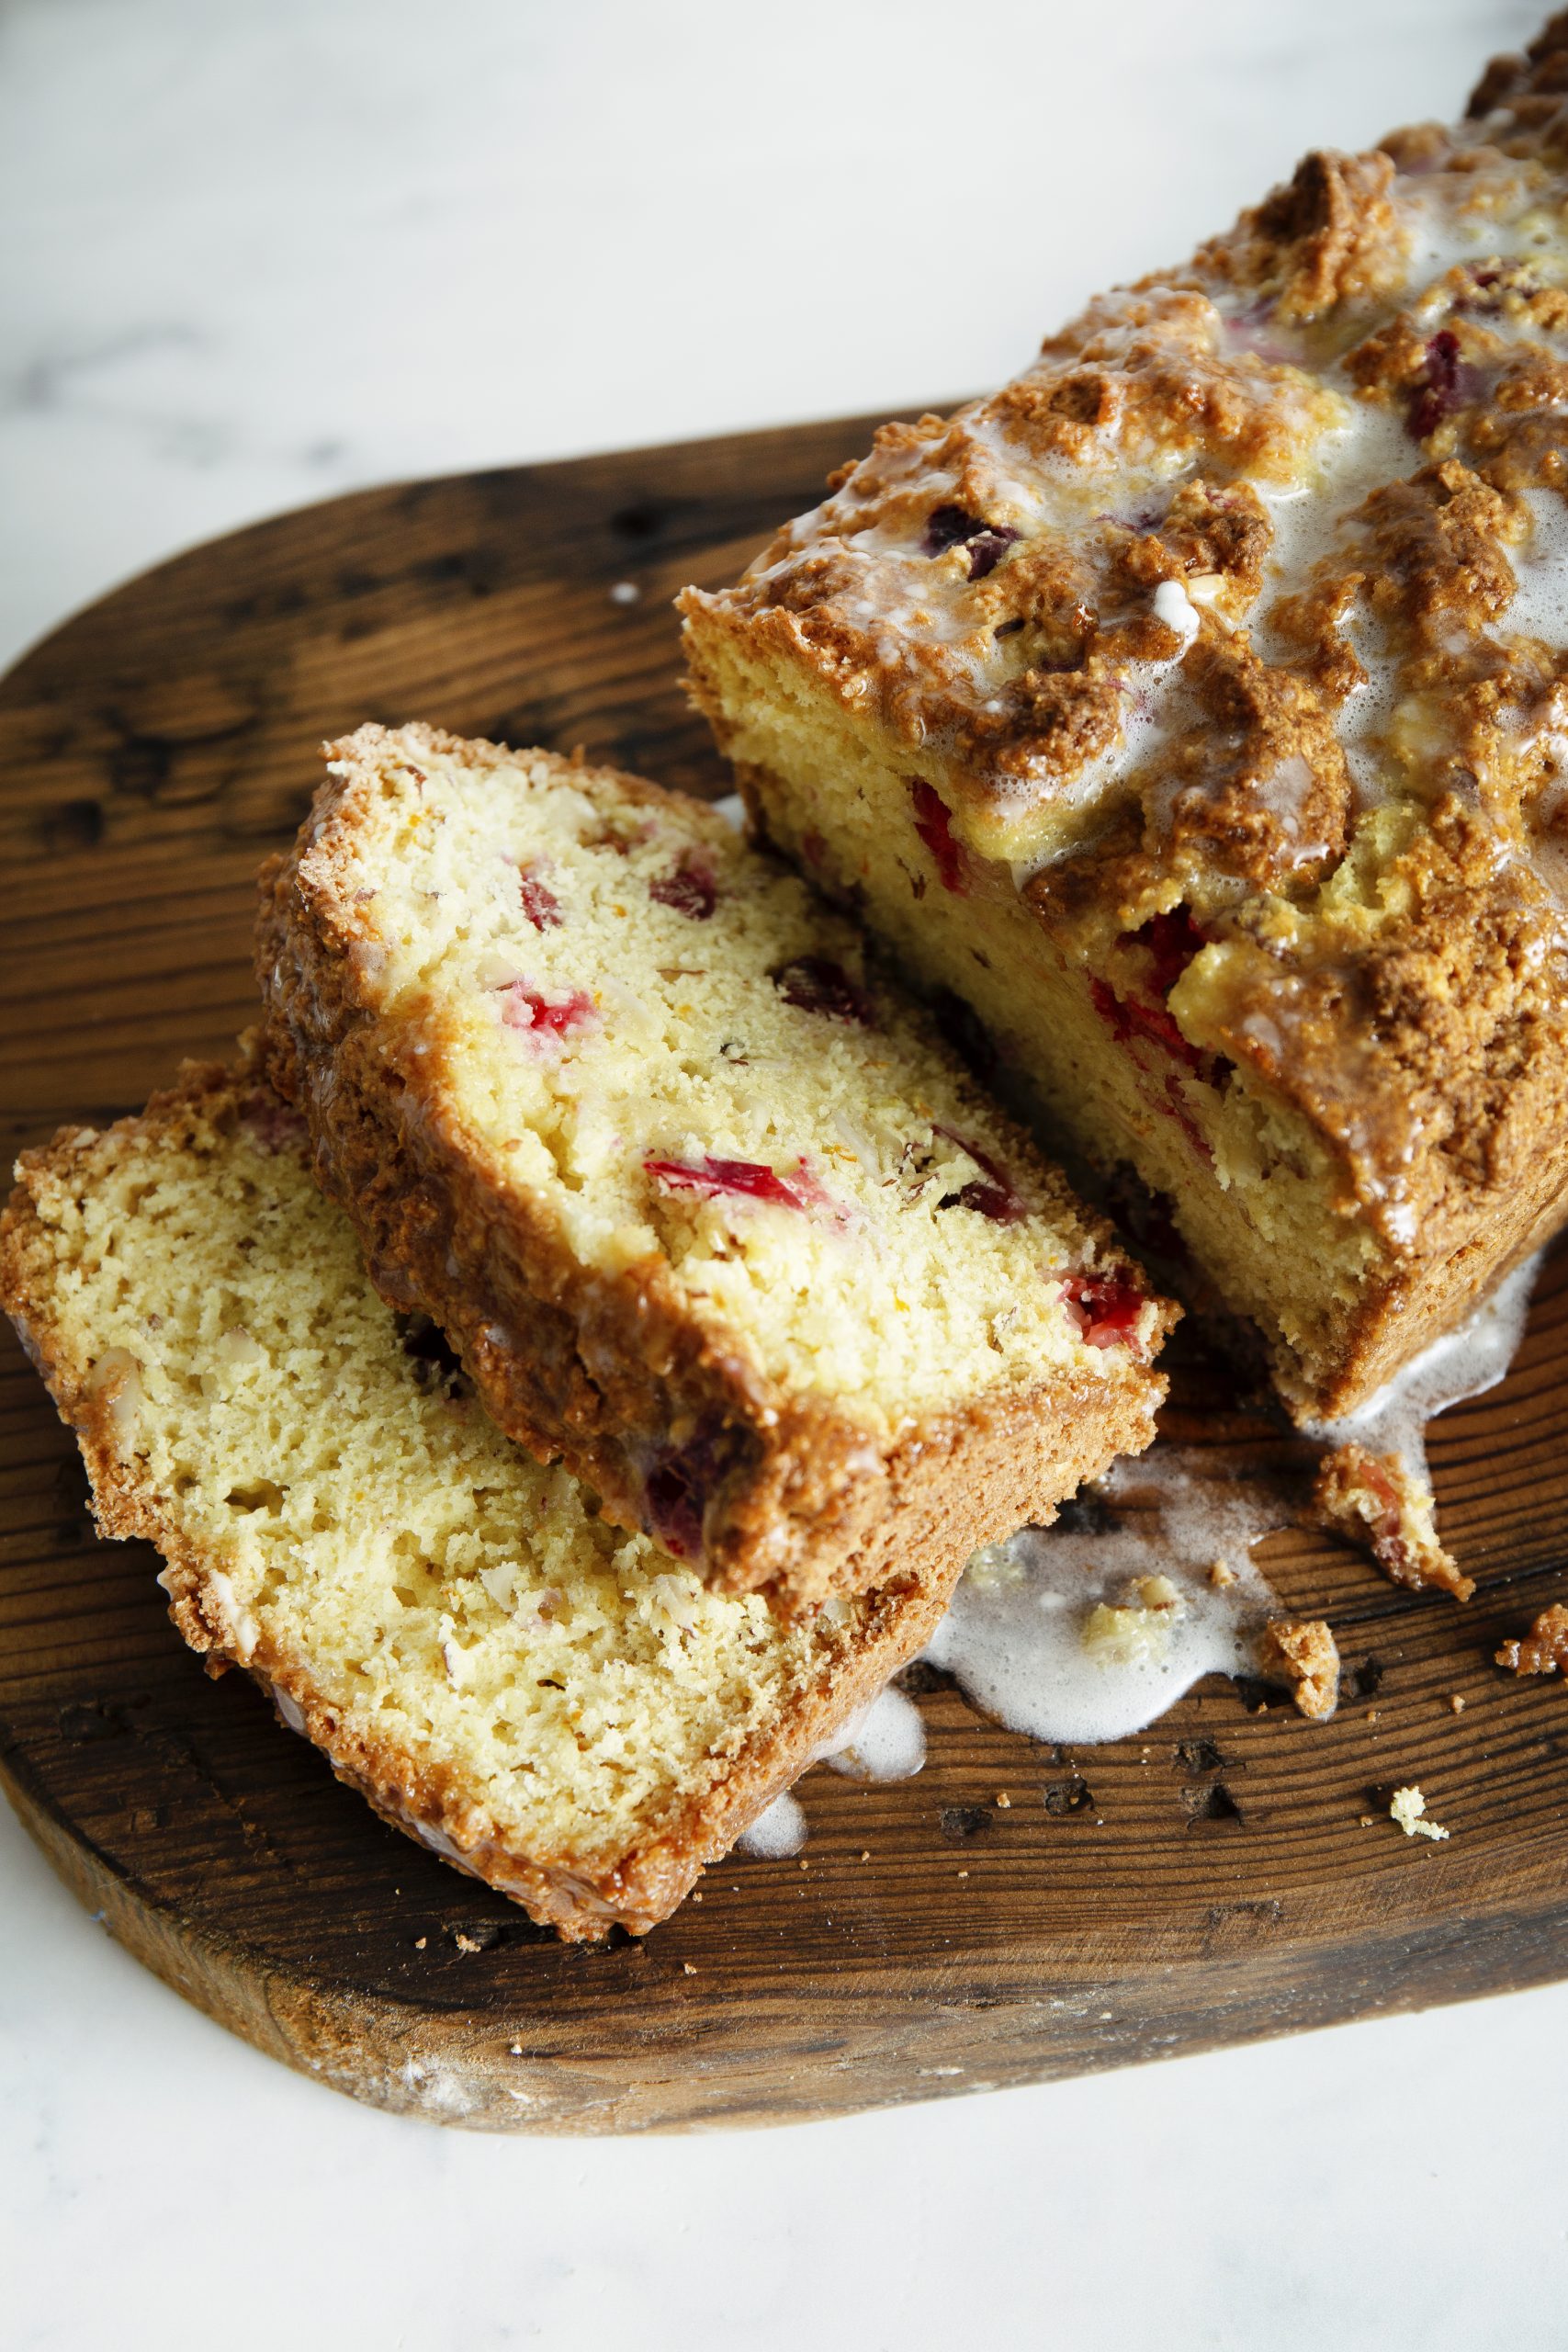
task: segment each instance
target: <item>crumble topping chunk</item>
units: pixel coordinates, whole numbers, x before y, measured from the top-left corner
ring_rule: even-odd
[[[1323,1721],[1332,1716],[1337,1704],[1340,1660],[1334,1636],[1325,1621],[1277,1619],[1266,1625],[1260,1647],[1259,1668],[1265,1679],[1290,1687],[1296,1710],[1310,1720]]]
[[[1558,1670],[1568,1676],[1568,1606],[1554,1602],[1538,1615],[1525,1638],[1506,1640],[1495,1654],[1495,1663],[1519,1674],[1550,1674]]]
[[[1433,1493],[1395,1453],[1375,1456],[1353,1441],[1334,1449],[1323,1457],[1314,1481],[1314,1502],[1322,1525],[1363,1547],[1393,1582],[1415,1590],[1442,1589],[1461,1602],[1469,1600],[1476,1589],[1436,1536]]]

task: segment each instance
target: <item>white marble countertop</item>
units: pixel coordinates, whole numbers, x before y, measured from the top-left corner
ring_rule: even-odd
[[[117,580],[198,537],[357,483],[915,401],[994,379],[1094,286],[1179,254],[1319,142],[1357,145],[1399,119],[1455,110],[1485,54],[1529,31],[1536,9],[1474,0],[1119,0],[1119,6],[729,0],[11,0],[0,12],[0,662]],[[1077,2352],[1311,2346],[1555,2352],[1568,2340],[1568,1986],[1101,2078],[766,2134],[652,2143],[499,2142],[378,2116],[293,2077],[210,2025],[131,1962],[63,1892],[0,1805],[0,2339],[7,2348],[556,2345],[588,2328],[659,2351],[1006,2343]]]

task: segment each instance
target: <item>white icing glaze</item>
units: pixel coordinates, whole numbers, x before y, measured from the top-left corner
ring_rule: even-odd
[[[1117,1462],[1095,1492],[1115,1516],[1111,1525],[1027,1529],[976,1555],[923,1657],[954,1678],[974,1704],[1006,1728],[1048,1743],[1087,1745],[1125,1737],[1148,1726],[1207,1673],[1255,1674],[1259,1634],[1269,1619],[1286,1613],[1280,1598],[1249,1556],[1254,1544],[1292,1518],[1290,1493],[1263,1471],[1239,1475],[1229,1464],[1161,1442],[1140,1459]],[[1310,1426],[1308,1433],[1327,1445],[1356,1440],[1374,1452],[1395,1451],[1426,1480],[1425,1421],[1449,1406],[1491,1388],[1505,1377],[1521,1340],[1540,1255],[1519,1266],[1464,1325],[1433,1343],[1352,1419]],[[910,1700],[890,1687],[819,1753],[836,1770],[877,1781],[911,1776],[925,1760],[924,1724]],[[806,1817],[796,1798],[781,1796],[738,1841],[743,1851],[773,1860],[798,1852],[806,1838]]]
[[[1260,606],[1280,593],[1299,588],[1306,570],[1335,549],[1341,522],[1377,488],[1409,476],[1422,463],[1422,450],[1407,433],[1402,413],[1346,397],[1340,421],[1318,441],[1307,477],[1286,491],[1275,490],[1263,479],[1252,483],[1269,515],[1273,537],[1259,597]]]
[[[1190,643],[1201,627],[1200,617],[1181,582],[1175,580],[1166,580],[1156,587],[1151,603],[1156,618]]]
[[[823,1758],[833,1770],[845,1776],[877,1782],[901,1781],[914,1776],[922,1769],[926,1753],[926,1732],[919,1709],[909,1698],[889,1683],[871,1704],[835,1735],[832,1747],[823,1752]]]
[[[809,1763],[824,1761],[836,1772],[866,1781],[891,1782],[913,1777],[921,1770],[927,1751],[923,1720],[912,1701],[889,1683],[864,1708],[839,1727],[812,1753]],[[760,1859],[784,1859],[798,1852],[807,1841],[807,1820],[798,1799],[791,1792],[779,1796],[737,1840],[739,1849]]]
[[[797,1853],[806,1842],[807,1827],[806,1817],[798,1800],[786,1792],[774,1800],[737,1839],[738,1849],[756,1858],[768,1860],[784,1859]]]
[[[743,801],[739,794],[731,793],[715,801],[712,805],[715,813],[720,817],[738,832],[743,831],[745,824],[745,812]]]
[[[1510,636],[1540,638],[1557,649],[1568,644],[1568,507],[1555,491],[1528,490],[1520,494],[1531,515],[1531,533],[1522,547],[1508,550],[1515,570],[1516,590],[1506,617],[1506,631]]]
[[[410,1824],[418,1838],[433,1850],[448,1860],[461,1863],[466,1860],[462,1849],[445,1832],[434,1825],[410,1818]]]
[[[1514,262],[1553,240],[1552,225],[1530,199],[1529,181],[1516,164],[1500,164],[1500,207],[1477,206],[1471,200],[1480,190],[1480,178],[1458,189],[1447,179],[1404,179],[1400,184],[1400,209],[1410,237],[1407,281],[1412,294],[1424,284],[1430,289],[1453,266],[1498,259]]]
[[[257,1629],[254,1617],[239,1601],[231,1578],[224,1571],[211,1570],[207,1574],[202,1598],[203,1601],[216,1604],[242,1665],[248,1661],[256,1645]]]
[[[1354,1441],[1374,1453],[1395,1453],[1424,1483],[1429,1483],[1425,1442],[1426,1422],[1448,1407],[1489,1390],[1506,1376],[1524,1332],[1531,1294],[1542,1260],[1540,1252],[1517,1268],[1464,1324],[1430,1344],[1354,1415],[1337,1421],[1309,1424],[1309,1433],[1333,1446]]]
[[[1150,1724],[1207,1672],[1255,1672],[1257,1635],[1281,1604],[1249,1557],[1250,1546],[1289,1517],[1284,1499],[1260,1478],[1235,1482],[1177,1448],[1161,1446],[1136,1463],[1119,1463],[1098,1491],[1113,1508],[1141,1498],[1146,1506],[1107,1530],[1029,1529],[976,1556],[924,1656],[953,1677],[975,1703],[1007,1727],[1044,1741],[1087,1743],[1122,1737]],[[1086,1643],[1095,1611],[1137,1605],[1141,1580],[1168,1578],[1176,1600]],[[1223,1561],[1235,1580],[1217,1585],[1209,1580],[1213,1564]]]

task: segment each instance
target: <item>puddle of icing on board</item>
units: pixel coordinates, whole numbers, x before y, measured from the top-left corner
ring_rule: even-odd
[[[1285,1613],[1280,1598],[1249,1557],[1253,1545],[1296,1517],[1301,1490],[1270,1470],[1160,1442],[1144,1457],[1118,1462],[1088,1501],[1070,1508],[1055,1528],[1026,1529],[975,1555],[923,1657],[955,1679],[975,1706],[1006,1728],[1051,1744],[1091,1745],[1131,1736],[1147,1727],[1207,1673],[1255,1674],[1258,1636],[1269,1619]],[[1427,1348],[1353,1418],[1309,1426],[1307,1435],[1330,1446],[1354,1439],[1374,1453],[1395,1452],[1426,1480],[1425,1427],[1438,1412],[1500,1384],[1517,1354],[1543,1252],[1520,1264],[1464,1324]],[[925,1760],[925,1728],[914,1702],[890,1684],[816,1759],[860,1779],[883,1781],[912,1777]],[[807,1818],[797,1798],[784,1794],[739,1840],[742,1851],[771,1860],[797,1854],[807,1838]]]
[[[834,1736],[833,1746],[821,1754],[830,1770],[848,1777],[874,1782],[902,1781],[919,1772],[926,1756],[926,1735],[920,1711],[906,1694],[889,1683],[871,1703]]]
[[[737,1839],[737,1849],[757,1859],[773,1860],[787,1858],[798,1852],[806,1842],[807,1828],[806,1816],[798,1800],[787,1791],[775,1799]]]
[[[1052,1743],[1097,1743],[1126,1736],[1147,1726],[1206,1673],[1256,1673],[1258,1636],[1282,1605],[1249,1555],[1253,1544],[1293,1516],[1286,1490],[1262,1474],[1236,1480],[1211,1457],[1163,1444],[1137,1461],[1118,1463],[1097,1490],[1100,1504],[1051,1529],[1028,1529],[976,1556],[924,1656],[953,1677],[977,1708],[1010,1729]]]
[[[1445,1408],[1491,1389],[1506,1377],[1523,1336],[1531,1295],[1545,1253],[1538,1253],[1519,1265],[1465,1323],[1433,1342],[1354,1414],[1337,1421],[1307,1424],[1307,1434],[1333,1447],[1354,1440],[1374,1454],[1394,1453],[1424,1482],[1429,1484],[1425,1436],[1427,1422]]]
[[[925,1725],[918,1708],[906,1694],[890,1683],[865,1707],[842,1725],[813,1758],[841,1775],[867,1781],[886,1782],[910,1779],[921,1770],[926,1755]],[[760,1859],[783,1859],[797,1854],[807,1840],[807,1817],[798,1798],[787,1792],[774,1801],[737,1841],[740,1850]]]

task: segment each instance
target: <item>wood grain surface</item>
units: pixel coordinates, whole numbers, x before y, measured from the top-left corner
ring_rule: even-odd
[[[95,1541],[74,1450],[7,1332],[0,1382],[0,1777],[45,1852],[126,1946],[216,2018],[321,2081],[384,2105],[488,2129],[625,2130],[783,2120],[1032,2080],[1545,1981],[1563,1973],[1568,1911],[1568,1690],[1499,1673],[1490,1652],[1562,1591],[1568,1491],[1568,1260],[1548,1266],[1523,1351],[1507,1383],[1438,1424],[1432,1452],[1444,1527],[1482,1589],[1470,1607],[1397,1593],[1354,1555],[1298,1530],[1271,1539],[1261,1557],[1291,1606],[1329,1616],[1348,1665],[1346,1702],[1327,1728],[1215,1680],[1139,1738],[1069,1754],[989,1727],[939,1678],[915,1668],[931,1748],[917,1781],[871,1789],[818,1770],[802,1784],[810,1842],[788,1862],[732,1858],[651,1938],[575,1951],[378,1822],[238,1675],[209,1683],[166,1622],[150,1550]],[[726,779],[679,693],[672,593],[688,579],[720,582],[869,431],[859,420],[391,488],[337,500],[201,548],[120,590],[40,644],[0,686],[0,855],[5,860],[0,1094],[8,1152],[63,1122],[134,1109],[185,1053],[220,1054],[253,1014],[248,951],[253,867],[295,829],[318,774],[317,743],[364,720],[422,717],[464,731],[593,752],[710,794]],[[1164,1422],[1228,1475],[1237,1453],[1288,1463],[1295,1442],[1230,1404],[1223,1369],[1188,1351]],[[1386,1816],[1389,1791],[1417,1781],[1450,1841],[1407,1841]]]

